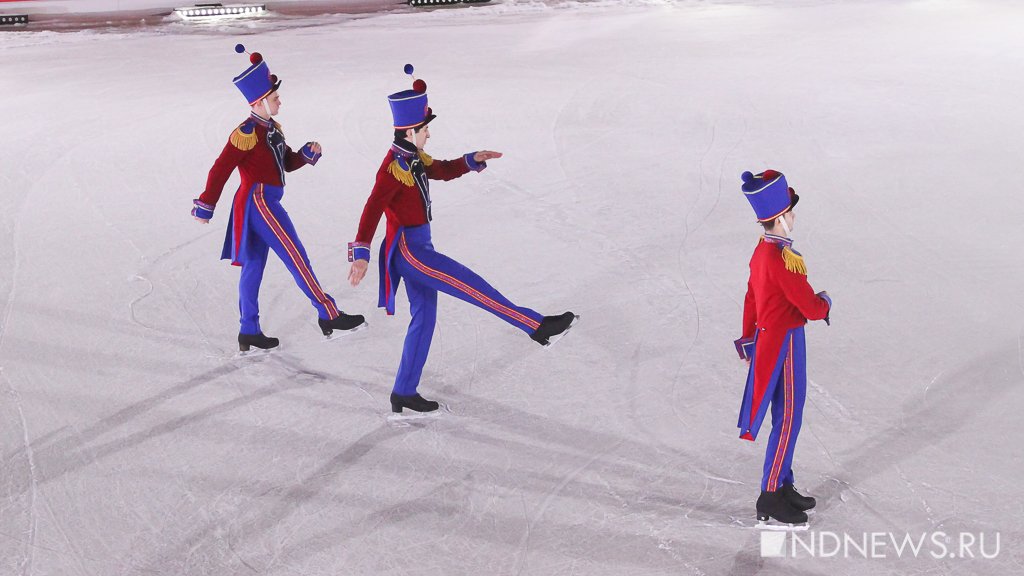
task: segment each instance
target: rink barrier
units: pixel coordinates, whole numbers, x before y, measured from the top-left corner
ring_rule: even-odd
[[[0,26],[21,25],[28,24],[29,18],[27,14],[0,14]]]
[[[176,8],[174,11],[178,16],[184,19],[209,17],[220,16],[251,16],[258,15],[266,11],[266,4],[233,5],[225,6],[218,3],[212,3],[210,4],[197,4],[191,7],[186,7]]]
[[[462,4],[471,4],[488,2],[491,0],[407,0],[407,5],[416,7],[425,6],[440,6]]]

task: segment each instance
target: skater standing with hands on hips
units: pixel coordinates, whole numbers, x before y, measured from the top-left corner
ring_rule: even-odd
[[[793,209],[800,197],[788,186],[785,176],[777,171],[768,170],[760,174],[743,173],[743,190],[765,232],[750,261],[750,275],[744,304],[742,337],[735,342],[738,353],[749,362],[749,369],[738,422],[742,439],[755,440],[770,403],[772,418],[772,428],[766,452],[760,496],[755,504],[761,528],[806,528],[807,511],[815,506],[815,499],[798,494],[794,486],[793,453],[801,424],[806,391],[806,354],[804,326],[808,320],[824,320],[828,323],[832,301],[826,292],[814,293],[807,280],[807,271],[802,256],[792,248],[791,234],[795,221]]]
[[[209,223],[228,177],[237,167],[241,177],[241,184],[234,196],[221,257],[242,268],[239,285],[240,330],[238,337],[239,349],[244,352],[253,347],[268,349],[278,346],[280,340],[263,335],[259,320],[258,294],[270,248],[277,254],[318,313],[318,323],[324,335],[329,337],[336,331],[354,331],[366,325],[362,315],[348,315],[338,309],[333,298],[324,292],[312,270],[307,254],[281,201],[284,192],[285,174],[307,165],[315,165],[321,156],[321,146],[315,142],[306,143],[297,153],[286,144],[280,125],[273,119],[282,104],[278,91],[282,81],[270,73],[267,63],[258,52],[250,55],[250,66],[233,80],[251,108],[250,116],[235,130],[209,173],[206,189],[193,203],[192,216],[201,223]],[[238,44],[234,49],[239,53],[245,52],[244,45]]]
[[[398,284],[404,278],[412,315],[391,399],[392,410],[400,413],[405,407],[420,413],[438,410],[439,404],[419,396],[417,389],[428,354],[436,321],[438,290],[480,307],[524,332],[541,345],[550,345],[573,325],[579,317],[570,312],[555,316],[543,316],[533,310],[515,305],[471,270],[435,250],[431,242],[430,223],[432,219],[429,180],[451,180],[472,171],[480,172],[487,167],[486,161],[502,157],[501,153],[489,151],[470,152],[455,160],[433,160],[423,149],[430,135],[428,124],[436,117],[428,106],[425,81],[414,79],[413,88],[388,96],[393,117],[394,139],[377,173],[375,184],[362,213],[355,242],[349,243],[350,281],[354,287],[364,279],[370,257],[370,244],[382,214],[387,213],[386,237],[379,254],[380,285],[378,305],[393,315]],[[412,77],[413,67],[407,64],[404,71]]]

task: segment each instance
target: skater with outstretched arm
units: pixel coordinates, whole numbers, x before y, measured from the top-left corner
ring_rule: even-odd
[[[756,175],[744,172],[742,190],[765,231],[750,260],[750,273],[744,307],[742,337],[735,342],[738,353],[749,362],[749,369],[738,422],[742,439],[754,441],[771,404],[772,427],[765,458],[760,496],[755,504],[760,528],[806,529],[807,511],[815,506],[814,498],[803,496],[794,488],[793,454],[801,423],[807,383],[804,326],[808,320],[824,320],[828,323],[832,301],[826,292],[815,293],[808,283],[806,266],[800,253],[794,250],[791,234],[795,224],[794,208],[799,198],[780,172],[769,170]]]
[[[480,307],[524,332],[541,345],[550,345],[568,330],[579,317],[569,311],[557,316],[543,316],[531,309],[515,305],[471,270],[435,250],[431,242],[430,223],[432,219],[429,180],[451,180],[472,171],[480,172],[487,167],[486,161],[502,157],[501,153],[489,151],[472,152],[453,160],[433,160],[423,149],[430,135],[428,125],[435,117],[428,105],[425,81],[414,80],[413,88],[388,96],[393,117],[394,139],[377,173],[375,184],[362,213],[355,242],[349,243],[350,281],[354,287],[365,277],[370,257],[370,243],[383,213],[387,215],[386,237],[379,254],[380,286],[378,305],[393,316],[398,283],[404,279],[412,315],[391,399],[392,412],[402,412],[404,407],[419,412],[436,411],[440,404],[423,398],[417,391],[430,346],[436,321],[437,295],[440,291]],[[413,75],[413,67],[406,64],[405,73]]]
[[[273,120],[281,105],[279,91],[281,81],[270,72],[266,62],[258,52],[250,55],[250,66],[232,80],[250,106],[250,116],[235,129],[209,173],[205,190],[193,203],[192,216],[201,223],[209,223],[227,180],[237,167],[242,181],[234,196],[221,257],[242,268],[239,285],[240,328],[237,343],[243,353],[253,348],[269,349],[279,346],[279,339],[264,335],[260,326],[258,296],[269,251],[273,250],[292,274],[299,288],[308,297],[318,314],[318,323],[324,336],[331,337],[337,331],[354,331],[366,325],[362,315],[347,315],[338,308],[334,299],[322,289],[290,218],[281,203],[284,192],[285,174],[307,165],[315,165],[321,156],[320,143],[308,142],[297,153],[287,145],[280,124]],[[234,49],[239,53],[245,52],[244,45],[238,44]]]

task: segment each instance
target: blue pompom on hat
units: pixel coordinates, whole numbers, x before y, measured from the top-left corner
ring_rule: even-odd
[[[755,175],[748,171],[744,172],[741,177],[743,181],[742,190],[754,210],[759,222],[769,222],[780,216],[794,207],[800,198],[788,184],[784,174],[774,170],[767,170]]]
[[[279,88],[281,83],[277,76],[270,73],[269,67],[259,52],[250,54],[250,66],[244,71],[233,79],[234,83],[250,105],[255,104]],[[236,53],[245,53],[245,46],[238,43],[235,47]]]
[[[427,124],[436,117],[429,106],[426,91],[426,83],[421,79],[414,79],[413,88],[395,93],[388,96],[390,106],[393,117],[393,127],[397,130],[416,128]],[[405,73],[412,76],[415,68],[410,64],[405,64],[404,69]]]

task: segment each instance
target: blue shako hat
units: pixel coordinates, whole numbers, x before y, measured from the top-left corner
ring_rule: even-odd
[[[409,90],[405,90],[389,95],[388,99],[393,117],[393,127],[397,130],[402,130],[419,127],[427,124],[436,117],[428,105],[427,87],[425,82],[421,79],[416,79],[413,75],[414,67],[410,64],[405,64],[404,69],[405,73],[414,77],[413,88]]]
[[[748,171],[744,172],[741,177],[743,181],[742,190],[760,222],[769,222],[780,216],[791,209],[797,204],[799,197],[792,188],[788,186],[787,180],[783,174],[774,170],[768,170],[755,175]]]
[[[260,53],[256,52],[250,54],[250,67],[233,79],[233,82],[251,106],[255,104],[280,87],[281,82],[276,75],[271,74],[268,66]],[[241,44],[235,45],[235,51],[240,54],[245,52],[245,47]]]

